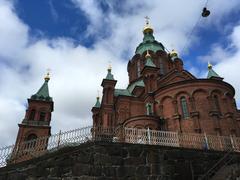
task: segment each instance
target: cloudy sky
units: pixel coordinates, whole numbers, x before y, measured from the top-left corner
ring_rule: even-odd
[[[67,130],[92,124],[90,108],[94,105],[98,90],[102,90],[100,85],[102,80],[106,75],[109,62],[112,64],[114,77],[118,80],[117,88],[124,88],[128,85],[127,62],[134,54],[135,49],[142,40],[142,29],[145,23],[144,18],[147,14],[151,19],[151,23],[154,28],[156,39],[164,44],[167,49],[175,48],[184,62],[185,68],[198,77],[206,77],[208,60],[214,65],[215,71],[235,87],[238,106],[240,107],[240,25],[240,0],[209,0],[207,6],[211,11],[211,15],[207,18],[200,18],[201,10],[206,5],[206,0],[123,0],[119,1],[115,0],[0,0],[0,133],[0,146],[14,144],[18,129],[17,124],[21,122],[25,113],[27,99],[39,89],[42,84],[46,69],[51,68],[51,79],[49,83],[50,95],[54,98],[55,108],[52,118],[52,133],[56,133],[60,130]]]

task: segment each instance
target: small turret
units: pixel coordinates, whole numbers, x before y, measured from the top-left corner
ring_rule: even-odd
[[[102,104],[112,104],[113,102],[113,98],[114,94],[115,86],[117,82],[114,78],[114,77],[111,71],[112,70],[111,66],[109,66],[107,75],[105,79],[104,78],[101,85],[103,88],[103,93]]]
[[[96,99],[96,102],[94,106],[96,108],[100,108],[101,105],[99,99],[100,99],[99,95]]]
[[[48,83],[50,79],[50,76],[49,71],[44,78],[44,80],[45,80],[43,84],[37,92],[37,93],[31,96],[31,99],[36,100],[51,101],[52,101],[52,99],[49,94],[49,92]]]
[[[156,67],[156,66],[152,61],[151,55],[150,55],[148,50],[147,49],[147,53],[145,57],[146,59],[145,66],[152,67]]]
[[[114,77],[112,73],[111,72],[112,68],[110,64],[107,70],[108,71],[107,75],[105,79],[112,80],[114,80]]]
[[[210,79],[214,79],[223,80],[223,78],[218,75],[212,68],[212,64],[208,63],[208,73],[207,78]]]
[[[146,58],[145,65],[141,72],[142,76],[143,74],[143,79],[145,86],[145,92],[148,93],[153,92],[157,87],[157,83],[156,79],[158,76],[159,67],[158,69],[155,64],[152,61],[151,55],[150,55],[148,50],[147,49],[147,53],[145,57]]]
[[[180,72],[183,70],[183,62],[178,56],[178,55],[177,51],[173,49],[169,54],[170,58],[173,60],[175,68]]]
[[[92,108],[91,111],[92,111],[93,125],[95,127],[100,126],[100,125],[99,122],[100,124],[99,117],[99,113],[101,106],[101,104],[99,100],[100,99],[99,94],[96,99],[96,103],[95,104]]]
[[[177,58],[178,58],[178,54],[176,50],[175,52],[174,48],[170,53],[171,60],[172,58],[173,60]]]

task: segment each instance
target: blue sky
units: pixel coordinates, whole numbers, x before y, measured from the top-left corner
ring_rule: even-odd
[[[58,0],[49,0],[35,1],[24,0],[20,1],[16,1],[15,4],[16,12],[19,18],[23,20],[30,28],[30,35],[37,38],[46,38],[51,39],[60,37],[71,38],[76,45],[80,44],[90,49],[99,38],[106,38],[110,36],[111,32],[106,33],[102,31],[102,32],[90,35],[87,33],[88,29],[89,20],[85,12],[77,7],[74,1],[68,0],[63,0],[59,2]],[[199,42],[194,43],[186,50],[189,52],[182,52],[182,58],[187,60],[190,59],[195,59],[199,56],[203,56],[211,51],[212,46],[217,43],[222,45],[223,47],[227,47],[230,42],[226,35],[232,32],[231,28],[225,30],[213,25],[211,27],[207,26],[208,20],[216,12],[212,11],[210,16],[206,18],[195,19],[195,21],[190,28],[188,29],[186,43],[192,39],[192,36],[197,35],[199,39]],[[131,8],[127,10],[122,7],[124,0],[121,4],[116,2],[109,4],[110,1],[106,1],[102,0],[97,2],[99,9],[107,15],[109,11],[113,11],[119,15],[123,14],[134,13],[130,11],[138,10]],[[221,20],[221,24],[237,24],[239,20],[240,10],[236,8],[234,11],[230,12],[226,17]],[[194,61],[193,65],[200,67],[199,71],[204,71],[204,67],[206,70],[206,64],[198,61]],[[205,4],[195,10],[198,11],[200,16],[202,8]],[[208,1],[207,7],[211,10],[211,5]],[[128,57],[131,57],[132,52],[128,52]],[[194,29],[195,22],[197,23]],[[171,49],[171,46],[166,48]],[[181,51],[182,47],[178,50]],[[182,43],[183,47],[184,43]]]
[[[27,24],[31,27],[30,32],[32,36],[41,37],[53,38],[62,37],[67,37],[73,39],[76,43],[80,43],[80,40],[83,40],[80,35],[86,31],[88,20],[83,13],[83,12],[77,9],[73,2],[66,0],[59,1],[53,0],[32,1],[26,0],[18,1],[15,4],[18,16]],[[85,46],[89,46],[93,43],[90,38],[86,39],[84,37],[84,41],[82,44]]]
[[[42,0],[37,1],[29,0],[0,0],[0,69],[2,73],[0,80],[0,128],[1,133],[0,144],[9,144],[14,142],[18,129],[17,124],[24,118],[26,99],[36,92],[43,82],[43,77],[49,67],[52,77],[49,83],[50,93],[54,100],[55,106],[52,123],[52,134],[61,130],[66,130],[87,125],[92,123],[90,110],[95,101],[97,90],[102,90],[100,86],[101,81],[106,75],[106,69],[111,60],[114,76],[118,81],[117,88],[124,88],[128,85],[127,62],[134,54],[135,49],[142,40],[142,29],[145,22],[144,18],[147,14],[150,18],[150,22],[154,29],[155,38],[170,50],[174,48],[178,51],[185,64],[185,68],[198,77],[205,77],[207,72],[207,61],[213,62],[215,71],[223,77],[225,81],[230,83],[236,88],[236,100],[240,105],[240,81],[238,69],[240,65],[240,0],[208,0],[208,7],[212,14],[207,18],[201,18],[189,39],[189,34],[196,23],[206,2],[202,0],[151,0],[114,1],[110,0]]]

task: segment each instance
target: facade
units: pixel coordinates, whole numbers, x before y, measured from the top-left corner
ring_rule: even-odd
[[[52,135],[51,134],[51,128],[50,124],[51,120],[51,115],[54,106],[52,98],[49,96],[48,83],[49,79],[50,81],[49,72],[44,79],[45,79],[44,83],[43,84],[36,94],[32,95],[28,100],[28,107],[26,111],[25,116],[23,120],[19,125],[18,123],[19,129],[15,146],[20,146],[22,147],[20,148],[25,148],[20,145],[24,144],[27,140],[27,142],[34,140],[40,137],[44,137]],[[41,144],[42,148],[46,148],[47,142],[44,143],[46,144]],[[33,149],[36,144],[31,144],[31,145]]]
[[[143,31],[143,42],[138,45],[136,49],[135,54],[128,63],[129,86],[125,89],[116,89],[115,86],[117,82],[114,78],[110,67],[106,77],[102,82],[103,92],[101,103],[98,96],[96,103],[92,109],[94,127],[100,126],[118,128],[128,127],[135,128],[148,128],[158,130],[176,131],[186,133],[203,133],[217,135],[233,135],[240,136],[240,111],[237,109],[234,97],[235,93],[234,88],[220,77],[213,69],[211,64],[208,65],[208,74],[206,79],[199,79],[183,68],[183,62],[174,50],[169,54],[160,42],[156,41],[153,35],[153,30],[147,21]]]

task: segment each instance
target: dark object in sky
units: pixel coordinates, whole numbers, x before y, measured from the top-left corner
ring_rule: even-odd
[[[205,7],[203,8],[202,17],[208,17],[210,15],[210,11]]]

